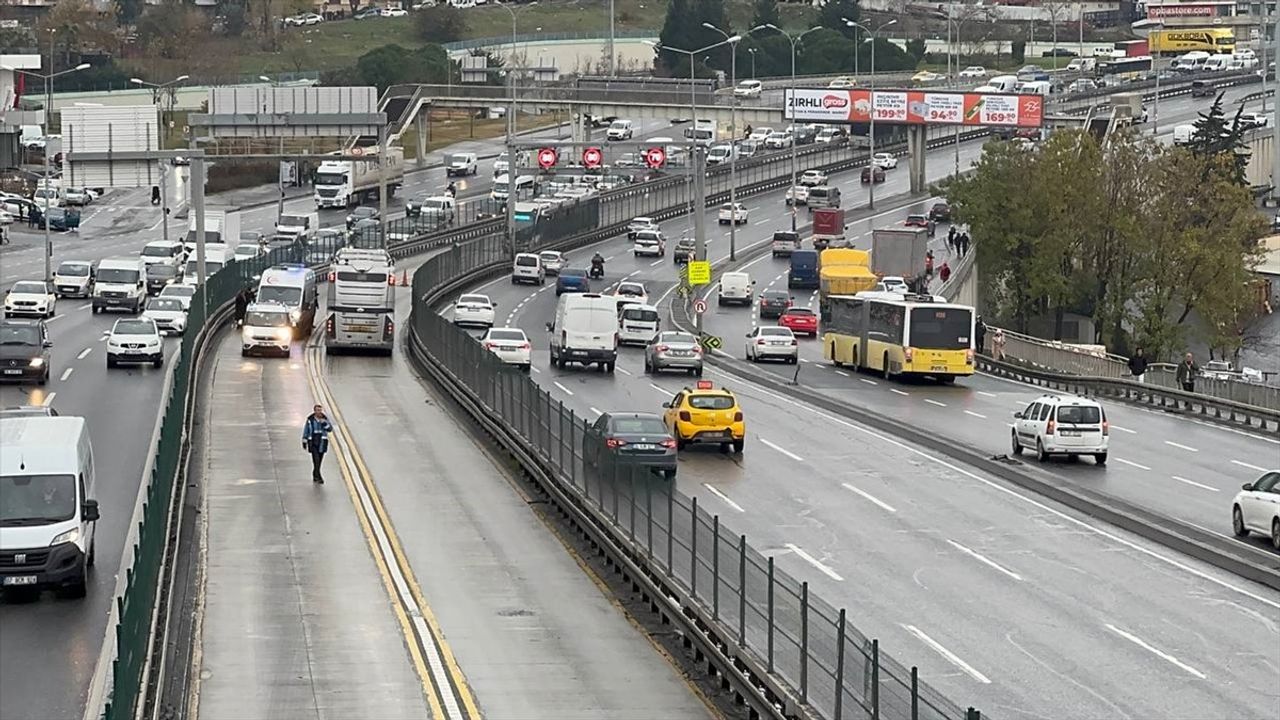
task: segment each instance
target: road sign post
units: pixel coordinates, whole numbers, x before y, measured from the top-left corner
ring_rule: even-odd
[[[700,298],[694,301],[693,306],[694,312],[700,315],[707,311],[707,304],[705,300]]]
[[[603,163],[603,153],[600,148],[590,147],[584,150],[582,154],[582,160],[583,166],[589,169],[598,169]]]

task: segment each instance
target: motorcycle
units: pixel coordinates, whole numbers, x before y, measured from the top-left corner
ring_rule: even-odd
[[[602,279],[604,276],[604,262],[593,262],[589,270],[589,279]]]

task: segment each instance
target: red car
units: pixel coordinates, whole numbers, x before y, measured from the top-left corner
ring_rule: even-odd
[[[778,325],[791,329],[794,334],[816,337],[818,332],[818,317],[811,309],[804,307],[790,307],[778,318]]]

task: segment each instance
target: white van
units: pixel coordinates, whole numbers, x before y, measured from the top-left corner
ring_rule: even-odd
[[[1231,69],[1232,56],[1224,54],[1218,54],[1210,57],[1206,60],[1202,68],[1204,71],[1219,72],[1223,72]]]
[[[110,258],[100,261],[96,274],[92,302],[92,313],[98,313],[108,309],[126,309],[135,314],[141,311],[146,299],[146,273],[145,264],[140,256]]]
[[[229,260],[231,256],[231,250],[224,245],[205,245],[205,261],[206,275],[211,276],[222,268]],[[183,271],[183,277],[182,282],[188,284],[198,284],[199,280],[197,251],[192,250],[189,255]]]
[[[546,325],[551,336],[550,345],[551,365],[563,369],[569,362],[580,363],[584,366],[596,364],[605,372],[612,373],[615,367],[619,342],[619,314],[615,297],[593,293],[571,293],[560,296],[554,321]]]
[[[711,146],[708,151],[706,157],[706,165],[716,165],[729,162],[735,157],[735,146],[731,144],[726,143]]]
[[[148,242],[141,251],[140,256],[145,265],[158,264],[164,264],[179,267],[185,258],[186,252],[184,244],[180,241],[176,240],[159,240]]]
[[[748,273],[742,272],[727,272],[722,274],[719,283],[719,289],[717,304],[722,306],[729,303],[749,305],[753,302],[753,296],[754,282]]]
[[[1173,143],[1176,145],[1186,145],[1190,143],[1196,131],[1195,125],[1189,124],[1182,124],[1174,127],[1173,132]]]
[[[495,178],[491,194],[491,198],[500,202],[505,202],[510,195],[510,175],[505,173]],[[535,177],[526,175],[516,176],[516,200],[525,199],[533,196],[535,188]]]
[[[619,312],[619,344],[631,344],[646,345],[660,332],[661,322],[658,308],[652,305],[644,304],[630,304],[623,307]]]
[[[302,264],[285,263],[270,267],[264,271],[260,280],[255,299],[256,303],[277,303],[288,308],[290,318],[297,338],[305,339],[312,331],[318,303],[317,277],[315,272]]]
[[[1015,92],[1019,82],[1017,76],[1013,75],[1004,75],[990,78],[985,85],[995,88],[998,92],[1007,93]]]
[[[518,253],[513,261],[511,280],[512,284],[529,283],[539,285],[544,285],[546,276],[546,270],[539,255],[534,253]]]
[[[633,133],[633,126],[631,121],[626,119],[616,119],[610,125],[606,132],[606,138],[610,141],[619,141],[632,139]]]
[[[1193,72],[1202,68],[1204,64],[1212,55],[1205,51],[1191,51],[1177,58],[1172,62],[1171,67],[1174,71],[1189,72]]]
[[[73,598],[86,595],[89,571],[95,560],[95,530],[100,511],[93,497],[95,481],[94,456],[84,418],[31,416],[0,418],[0,445],[6,449],[0,455],[0,507],[0,587],[6,590],[56,588]]]
[[[1021,94],[1033,94],[1047,96],[1052,92],[1052,84],[1048,81],[1029,81],[1018,83],[1017,92]]]

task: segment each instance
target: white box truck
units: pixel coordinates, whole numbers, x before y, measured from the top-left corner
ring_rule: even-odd
[[[300,239],[305,240],[312,233],[319,229],[319,214],[315,212],[307,213],[284,214],[278,217],[274,227],[276,235],[294,239]]]
[[[219,209],[205,209],[205,239],[206,245],[238,243],[240,235],[240,218],[238,212]],[[183,242],[189,257],[194,257],[196,250],[196,220],[193,213],[188,221],[188,230]]]
[[[314,198],[317,208],[346,208],[355,206],[378,195],[380,184],[378,169],[378,147],[357,148],[366,159],[354,160],[338,160],[322,162],[316,172]],[[404,164],[403,149],[395,146],[387,148],[383,158],[383,171],[390,198],[404,183]]]

